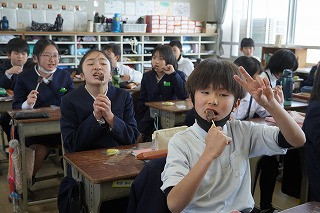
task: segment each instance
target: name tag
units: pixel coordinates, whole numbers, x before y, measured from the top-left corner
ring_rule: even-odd
[[[171,85],[171,83],[166,81],[164,81],[164,86],[166,87],[170,87]]]

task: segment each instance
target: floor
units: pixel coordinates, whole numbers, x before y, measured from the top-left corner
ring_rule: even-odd
[[[59,184],[61,180],[58,178],[54,179],[36,182],[31,188],[31,192],[29,194],[31,199],[48,198],[56,196],[58,191]],[[12,212],[12,204],[8,202],[9,186],[8,187],[7,177],[8,163],[0,163],[0,169],[2,169],[3,173],[0,177],[0,212],[5,213]],[[299,205],[299,200],[295,198],[286,195],[281,192],[281,182],[277,181],[275,191],[273,197],[273,203],[274,207],[280,210],[283,210]],[[29,212],[32,213],[40,212],[43,213],[58,213],[57,202],[52,202],[50,203],[42,204],[31,206],[29,208]],[[62,168],[51,160],[53,159],[47,159],[46,164],[39,172],[39,176],[56,173],[57,172],[62,172]],[[259,207],[259,182],[257,185],[254,195],[255,202],[257,207]],[[0,160],[6,159],[4,155],[0,154]]]

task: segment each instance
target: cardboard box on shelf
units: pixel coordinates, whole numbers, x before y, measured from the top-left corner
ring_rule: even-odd
[[[215,23],[207,23],[206,22],[205,27],[202,28],[202,32],[205,33],[216,33],[217,28],[217,24]]]

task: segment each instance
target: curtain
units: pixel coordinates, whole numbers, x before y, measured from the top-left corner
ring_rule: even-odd
[[[213,0],[214,2],[214,21],[217,22],[218,41],[217,42],[217,55],[221,55],[220,56],[224,54],[224,51],[222,45],[222,38],[223,34],[222,25],[224,21],[225,13],[228,0]]]

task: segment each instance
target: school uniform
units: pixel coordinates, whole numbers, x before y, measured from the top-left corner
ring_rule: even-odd
[[[319,129],[320,123],[320,110],[319,112],[320,104],[320,100],[315,100],[310,102],[307,108],[306,113],[305,119],[302,128],[305,133],[306,137],[305,150],[305,157],[309,182],[309,194],[308,201],[316,201],[320,202],[320,187],[319,183],[320,177],[320,133]]]
[[[7,75],[5,72],[7,70],[13,67],[11,60],[12,59],[6,59],[0,66],[0,87],[5,89],[9,89],[13,90],[18,74]],[[31,59],[28,59],[26,63],[25,63],[23,68],[26,69],[31,65],[33,64]]]
[[[188,95],[185,89],[185,74],[178,70],[173,73],[169,75],[165,74],[159,81],[157,78],[156,71],[152,70],[151,71],[144,73],[142,79],[140,93],[138,99],[137,108],[137,112],[136,116],[138,123],[138,128],[141,133],[148,135],[152,134],[153,130],[153,118],[150,117],[150,109],[145,104],[146,102],[157,101],[178,100],[176,99],[182,100],[187,99]]]
[[[261,75],[261,77],[265,78],[263,77],[267,77],[270,83],[271,88],[274,88],[276,85],[276,83],[278,79],[275,75],[274,76],[268,68],[267,71],[266,69],[264,73],[263,71],[260,75]]]
[[[86,89],[85,86],[81,86],[64,97],[63,96],[61,107],[61,131],[63,138],[65,148],[68,152],[72,152],[88,150],[134,144],[139,134],[137,127],[136,120],[134,119],[133,102],[130,93],[124,90],[116,88],[112,86],[108,86],[107,96],[111,102],[111,110],[114,114],[114,125],[111,130],[107,123],[101,125],[98,123],[93,113],[93,105],[94,99]]]
[[[258,124],[251,122],[234,120],[227,122],[222,131],[228,136],[232,138],[232,143],[226,147],[220,156],[212,162],[191,202],[182,212],[230,212],[235,209],[244,212],[250,212],[254,206],[254,201],[251,192],[251,180],[249,158],[263,155],[286,154],[286,148],[281,148],[278,144],[281,139],[279,139],[279,128]],[[166,164],[161,176],[163,183],[161,190],[168,194],[168,189],[177,185],[190,171],[198,161],[205,149],[206,145],[205,140],[207,132],[199,126],[197,122],[195,124],[184,131],[176,134],[170,139],[168,146],[168,152]]]
[[[139,84],[141,83],[142,77],[142,73],[126,65],[124,65],[121,63],[117,62],[117,66],[119,69],[119,75],[128,75],[130,76],[130,80],[127,82],[133,82]],[[120,77],[120,82],[122,82],[122,80]]]
[[[37,81],[39,74],[36,70],[36,65],[25,70],[18,75],[14,89],[14,98],[12,108],[15,109],[22,109],[45,107],[50,107],[51,105],[60,106],[61,98],[67,93],[73,90],[74,86],[69,73],[63,70],[58,69],[52,74],[50,78],[41,82],[38,89],[39,94],[37,95],[37,99],[36,103],[32,107],[26,104],[27,97],[31,91],[35,89],[37,85]],[[53,135],[39,136],[28,138],[26,140],[26,146],[29,146],[33,144],[60,144],[60,134],[55,134]],[[66,88],[66,92],[61,91],[62,88]]]
[[[69,73],[63,70],[57,69],[51,76],[46,84],[43,80],[40,84],[38,90],[39,94],[37,96],[37,100],[34,106],[30,108],[47,107],[51,105],[60,106],[61,98],[67,93],[74,89],[74,85],[71,78]],[[39,75],[35,67],[37,66],[33,66],[23,71],[23,72],[18,76],[14,90],[14,94],[13,109],[21,109],[23,104],[27,99],[27,97],[31,91],[35,89],[38,83],[37,82]],[[66,92],[60,91],[65,87]]]
[[[190,59],[186,58],[184,58],[181,56],[178,62],[178,70],[179,70],[185,73],[186,77],[186,79],[187,79],[194,69],[194,66]]]
[[[240,104],[238,108],[235,112],[232,112],[231,116],[238,120],[245,120],[251,118],[253,118],[255,115],[256,114],[260,117],[266,117],[270,115],[263,107],[258,104],[252,96],[248,93],[247,94],[242,100],[241,98]]]

